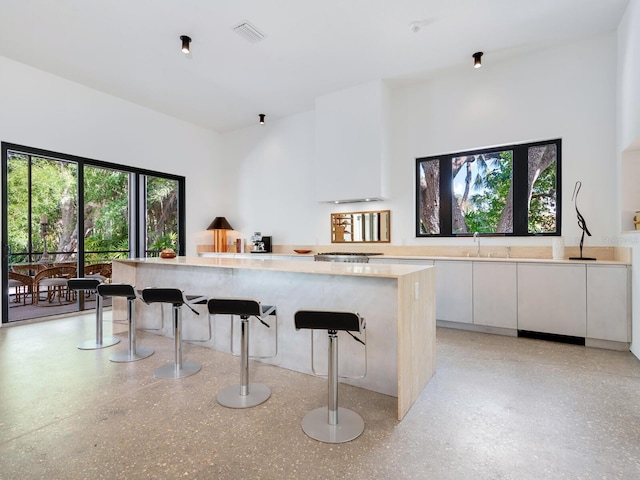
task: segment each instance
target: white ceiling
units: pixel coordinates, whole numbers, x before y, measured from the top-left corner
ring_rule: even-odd
[[[403,82],[428,77],[448,69],[472,67],[472,53],[482,49],[485,68],[507,57],[615,30],[629,0],[59,0],[0,0],[0,55],[222,133],[257,123],[258,113],[267,113],[267,120],[313,109],[315,97],[372,80],[385,79]],[[233,31],[233,27],[247,19],[267,36],[259,43],[250,43]],[[179,35],[192,36],[192,51],[188,57],[181,53]],[[422,24],[419,32],[413,32],[409,26],[413,21]]]

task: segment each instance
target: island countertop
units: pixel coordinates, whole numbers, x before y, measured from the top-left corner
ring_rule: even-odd
[[[333,275],[340,275],[389,278],[397,278],[431,267],[423,265],[332,262],[308,262],[272,259],[249,258],[203,257],[180,256],[172,259],[156,258],[144,258],[116,260],[125,264],[154,265],[202,267],[213,267],[231,269],[264,270],[273,271]]]
[[[248,258],[177,257],[172,259],[152,258],[113,260],[113,281],[131,284],[138,289],[149,287],[167,287],[183,289],[187,294],[202,295],[212,298],[251,298],[277,307],[279,348],[276,358],[260,361],[311,375],[310,331],[295,331],[294,316],[297,310],[321,310],[358,312],[366,321],[366,377],[340,380],[353,385],[397,398],[397,418],[402,419],[435,372],[435,267],[426,265],[374,264],[300,261]],[[360,344],[345,336],[341,344],[341,374],[358,377],[365,358]],[[156,304],[148,305],[141,304],[135,308],[138,328],[158,328],[160,318],[171,318],[171,305]],[[188,309],[181,309],[184,317],[185,339],[207,339],[207,306],[194,306],[201,314],[195,317]],[[231,331],[228,316],[216,315],[211,320],[214,338],[199,344],[228,353]],[[259,349],[269,334],[258,326],[251,345]],[[114,300],[114,316],[123,315],[126,305]],[[157,332],[166,336],[172,336],[172,330],[165,326]],[[316,332],[314,343],[327,336]]]

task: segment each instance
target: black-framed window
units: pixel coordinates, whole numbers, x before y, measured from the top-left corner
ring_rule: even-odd
[[[23,319],[24,311],[12,316],[8,310],[8,295],[12,293],[8,287],[8,271],[26,268],[30,275],[38,269],[71,264],[76,265],[76,275],[81,276],[85,270],[118,258],[157,256],[163,248],[173,247],[181,256],[185,251],[185,177],[143,169],[1,142],[2,232],[3,260],[2,283],[5,294],[3,305],[3,322]],[[34,296],[40,297],[40,291],[27,290],[32,305]],[[37,309],[44,315],[54,313],[52,309]],[[81,310],[83,296],[78,297]],[[14,296],[17,300],[20,296],[15,290]]]
[[[441,236],[445,237],[470,235],[476,232],[483,235],[529,236],[534,235],[561,235],[561,139],[550,140],[514,145],[507,145],[420,158],[416,159],[416,237]]]

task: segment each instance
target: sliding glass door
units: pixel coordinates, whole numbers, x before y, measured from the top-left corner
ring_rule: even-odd
[[[144,218],[146,231],[144,251],[146,256],[157,256],[164,248],[171,248],[175,251],[179,252],[179,211],[178,207],[179,199],[178,194],[180,190],[178,180],[144,175],[143,179],[145,214]]]
[[[27,148],[2,143],[3,218],[3,259],[3,322],[21,320],[91,308],[95,307],[95,297],[74,295],[64,287],[64,279],[73,276],[92,276],[109,281],[111,276],[111,260],[121,258],[158,255],[163,248],[172,248],[183,255],[184,215],[184,178]]]

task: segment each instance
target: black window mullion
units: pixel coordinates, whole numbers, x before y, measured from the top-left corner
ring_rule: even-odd
[[[26,261],[30,263],[36,261],[33,257],[33,239],[32,216],[32,156],[27,154],[27,223],[28,221],[27,230],[27,243],[29,255]],[[7,212],[7,208],[3,211]]]
[[[1,276],[2,292],[8,292],[8,277],[9,253],[8,234],[7,230],[8,222],[7,216],[3,212],[2,219],[2,264],[4,268],[2,268]],[[8,152],[3,142],[2,145],[2,163],[1,167],[2,171],[2,178],[0,181],[2,192],[2,211],[7,213],[8,207],[8,197],[7,190],[8,184],[7,180],[8,172]],[[8,323],[9,303],[8,293],[4,301],[0,302],[2,306],[2,312],[1,323]]]
[[[513,149],[513,170],[512,174],[513,196],[513,234],[519,236],[528,235],[528,146],[520,146]]]
[[[186,255],[185,243],[186,233],[186,226],[185,183],[185,179],[179,179],[178,182],[178,255],[182,256]]]
[[[85,211],[84,206],[85,202],[84,191],[84,164],[80,162],[76,163],[77,169],[77,201],[78,205],[77,212],[77,223],[78,227],[77,242],[77,277],[84,277],[84,266],[85,262],[84,247],[84,238],[85,224],[84,213]],[[81,309],[83,303],[81,300]],[[80,294],[78,298],[82,297]]]
[[[452,156],[447,156],[439,159],[439,165],[440,172],[439,177],[440,199],[440,236],[451,236],[453,228],[452,225],[453,217],[452,210],[453,206],[452,171]]]
[[[556,148],[556,230],[555,235],[561,235],[562,217],[561,212],[562,214],[561,204],[562,206],[562,187],[561,189],[562,182],[561,176],[562,168],[561,170],[562,156],[562,139],[555,140]]]
[[[138,194],[136,197],[136,207],[135,214],[137,227],[136,232],[137,236],[136,241],[136,249],[135,258],[146,257],[146,232],[147,228],[146,221],[146,197],[147,193],[146,184],[146,176],[144,175],[136,174],[136,183],[138,187]]]

